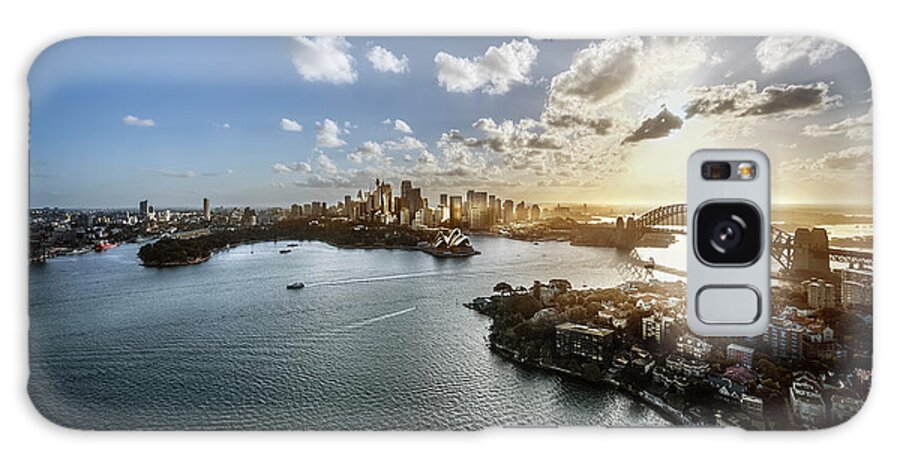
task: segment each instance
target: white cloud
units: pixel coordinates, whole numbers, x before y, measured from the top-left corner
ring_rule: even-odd
[[[272,167],[273,171],[279,174],[286,173],[307,173],[311,172],[312,168],[310,164],[306,162],[294,162],[289,166],[282,163],[275,163]]]
[[[132,126],[147,127],[155,127],[155,121],[151,119],[143,119],[133,115],[127,115],[122,118],[122,122],[126,125]]]
[[[174,171],[162,169],[143,169],[146,171],[155,173],[166,177],[181,178],[213,177],[229,176],[235,173],[231,168],[224,171],[209,171],[199,172],[191,170],[185,171]]]
[[[318,129],[316,139],[316,144],[321,147],[333,148],[346,145],[346,142],[340,138],[341,130],[335,122],[326,118],[324,121],[315,123]]]
[[[303,173],[307,173],[311,172],[312,168],[309,163],[300,161],[301,162],[296,162],[292,164],[291,168],[294,172]]]
[[[410,150],[419,150],[424,149],[427,147],[425,143],[411,136],[404,136],[398,141],[389,140],[383,143],[384,148],[391,151]]]
[[[338,172],[337,166],[333,163],[329,157],[324,154],[320,154],[317,159],[318,167],[323,171],[330,174],[334,174]]]
[[[400,59],[392,52],[380,46],[373,46],[366,55],[366,56],[376,71],[384,73],[390,73],[401,74],[409,71],[409,58],[404,54]]]
[[[636,74],[638,69],[638,56],[644,45],[640,38],[630,37],[621,39],[607,40],[599,44],[592,44],[576,52],[569,69],[553,77],[550,88],[551,104],[571,106],[581,106],[585,104],[597,104],[623,90]]]
[[[760,64],[764,73],[771,73],[786,67],[797,60],[806,59],[810,66],[815,66],[831,58],[846,47],[836,42],[826,39],[811,37],[769,37],[760,41],[755,50],[757,60]]]
[[[275,163],[272,167],[273,171],[280,174],[281,173],[289,173],[293,172],[290,167],[289,167],[282,163]]]
[[[282,118],[280,122],[280,128],[285,131],[294,132],[302,132],[303,126],[296,121],[288,118]]]
[[[392,125],[394,130],[404,133],[409,134],[413,133],[413,131],[409,124],[404,121],[399,119],[394,120],[387,118],[380,122],[384,125]]]
[[[614,114],[618,113],[635,124],[634,115],[646,113],[648,108],[658,107],[662,103],[675,103],[666,100],[682,92],[686,81],[703,64],[713,61],[706,38],[682,37],[657,37],[645,40],[637,37],[627,37],[594,43],[576,52],[568,69],[551,78],[547,107],[541,118],[549,124],[570,129],[586,124],[597,135],[609,133]]]
[[[409,125],[404,121],[397,118],[394,122],[394,129],[397,131],[404,133],[411,134],[413,131]]]
[[[356,163],[360,163],[364,160],[381,159],[384,153],[383,147],[375,141],[367,141],[358,147],[356,151],[347,155],[348,159]]]
[[[449,92],[469,93],[476,90],[489,94],[503,94],[509,91],[513,84],[530,84],[529,74],[539,52],[538,48],[526,39],[521,41],[513,40],[498,47],[490,46],[483,55],[471,59],[457,57],[444,52],[439,52],[435,55],[436,73],[438,81]]]
[[[813,137],[821,137],[835,135],[842,135],[851,140],[870,140],[872,137],[872,111],[870,107],[868,112],[862,115],[855,117],[849,117],[841,121],[826,126],[814,124],[805,126],[802,132],[804,136]]]
[[[355,69],[355,60],[348,51],[353,46],[342,37],[295,37],[292,42],[292,62],[297,72],[306,80],[312,82],[322,82],[336,84],[347,84],[356,82],[358,75]]]

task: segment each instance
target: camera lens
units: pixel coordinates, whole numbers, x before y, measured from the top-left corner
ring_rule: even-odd
[[[710,265],[749,265],[757,260],[762,250],[763,226],[759,210],[750,203],[738,202],[711,202],[700,206],[695,217],[695,231],[694,244],[695,252],[701,260]]]
[[[742,229],[746,227],[741,225],[743,222],[738,216],[734,216],[730,219],[723,220],[715,224],[710,234],[714,248],[721,253],[727,253],[728,250],[734,249],[740,245],[742,238]]]

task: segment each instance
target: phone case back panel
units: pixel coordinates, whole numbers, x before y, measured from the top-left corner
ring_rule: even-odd
[[[820,429],[843,423],[863,406],[872,376],[872,119],[870,78],[857,54],[833,40],[805,37],[632,37],[585,40],[541,40],[495,37],[377,37],[143,38],[107,37],[70,39],[51,46],[37,58],[30,73],[29,393],[36,408],[52,422],[79,429],[477,430],[494,426],[734,426],[755,430]],[[769,156],[772,175],[772,320],[764,335],[750,338],[694,337],[685,321],[685,183],[687,158],[703,148],[753,148]]]

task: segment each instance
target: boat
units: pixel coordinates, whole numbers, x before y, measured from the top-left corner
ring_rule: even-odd
[[[104,241],[99,243],[98,243],[94,246],[94,250],[97,252],[101,252],[106,251],[117,246],[117,244]]]
[[[302,282],[297,281],[299,282],[294,282],[287,285],[287,289],[295,290],[296,289],[303,289],[306,285]]]
[[[298,247],[299,245],[299,243],[291,243],[287,244],[287,247],[293,248],[294,247]]]
[[[280,252],[278,253],[282,254],[286,254],[291,252],[293,250],[289,249],[282,249],[278,251]]]

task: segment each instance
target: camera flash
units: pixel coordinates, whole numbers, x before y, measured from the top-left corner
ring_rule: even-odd
[[[738,177],[742,180],[751,180],[755,178],[756,172],[756,168],[755,163],[749,162],[742,162],[738,164],[737,169]]]

